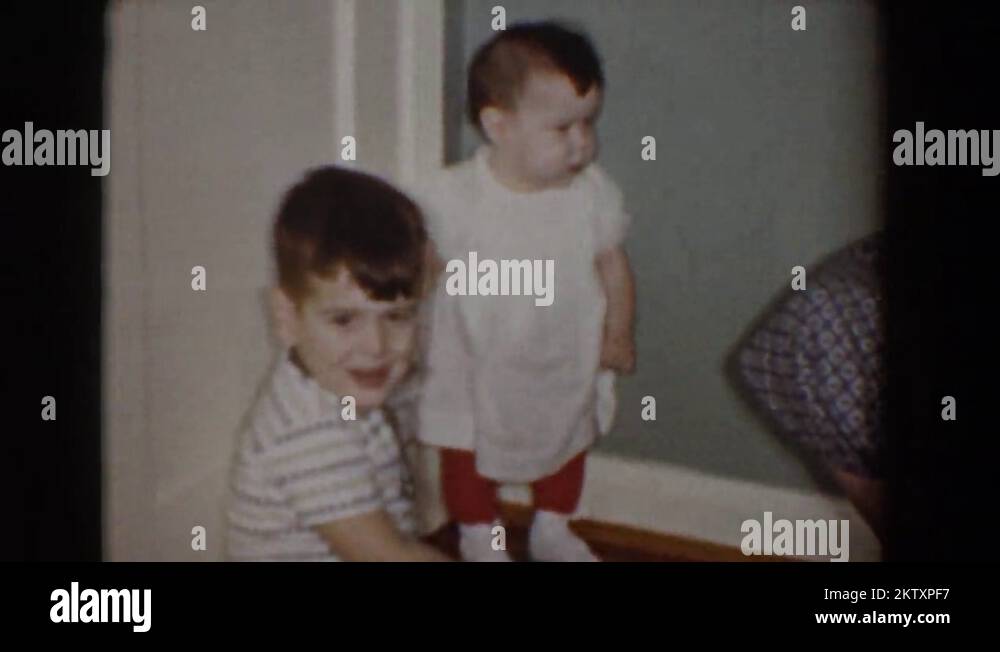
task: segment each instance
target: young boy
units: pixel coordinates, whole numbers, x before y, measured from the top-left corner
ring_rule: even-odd
[[[333,167],[314,169],[284,196],[273,231],[279,285],[272,292],[272,313],[283,351],[251,414],[241,438],[232,479],[228,545],[229,557],[239,560],[446,560],[444,556],[413,538],[414,526],[411,481],[391,422],[381,408],[394,387],[408,374],[414,350],[417,302],[423,286],[426,236],[419,210],[406,196],[372,176]]]
[[[451,516],[459,523],[461,556],[467,560],[509,561],[506,552],[493,549],[497,483],[531,483],[536,513],[528,541],[534,560],[593,561],[597,557],[567,526],[582,491],[585,455],[598,433],[597,417],[613,399],[604,369],[628,373],[634,368],[633,320],[634,282],[622,244],[628,221],[619,189],[596,163],[595,123],[602,104],[603,76],[597,54],[586,37],[549,22],[511,26],[482,47],[471,62],[468,83],[469,116],[487,141],[470,159],[445,170],[419,192],[441,265],[448,260],[434,298],[419,430],[422,442],[441,447],[442,494]],[[467,283],[453,275],[462,260],[490,261],[467,273],[513,269],[518,276],[498,281],[507,291],[491,291],[490,280]],[[530,294],[542,284],[547,285],[546,300],[515,294]]]

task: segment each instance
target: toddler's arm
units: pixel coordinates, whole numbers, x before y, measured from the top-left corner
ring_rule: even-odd
[[[634,278],[627,255],[621,245],[604,251],[597,256],[596,262],[598,273],[606,296],[607,302],[601,358],[601,366],[624,374],[633,373],[635,366],[634,324],[635,308],[635,285]]]
[[[383,510],[337,520],[318,526],[315,529],[326,541],[332,553],[344,561],[374,561],[378,562],[399,561],[453,561],[433,547],[413,539],[406,538],[396,528],[388,515]]]

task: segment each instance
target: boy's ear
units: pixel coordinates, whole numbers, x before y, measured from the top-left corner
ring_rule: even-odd
[[[490,142],[495,143],[502,142],[506,133],[506,113],[497,107],[491,106],[487,106],[480,111],[480,123],[484,132],[488,138]]]
[[[297,342],[297,309],[295,303],[281,287],[271,288],[270,303],[271,315],[276,335],[281,343],[287,348],[293,347]]]

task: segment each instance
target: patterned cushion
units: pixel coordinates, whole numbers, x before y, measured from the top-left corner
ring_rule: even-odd
[[[827,465],[869,477],[881,476],[885,444],[882,425],[884,373],[884,341],[883,234],[876,233],[836,252],[807,274],[806,291],[789,291],[740,347],[738,360],[742,379],[759,406],[772,417],[781,432],[820,456]]]

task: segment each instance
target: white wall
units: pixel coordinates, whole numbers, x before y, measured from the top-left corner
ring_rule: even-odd
[[[399,92],[416,92],[393,82],[401,61],[423,86],[441,84],[436,68],[423,66],[397,44],[439,40],[440,9],[436,0],[422,1],[420,15],[400,10],[399,1],[259,0],[244,3],[206,2],[207,31],[192,31],[191,2],[115,2],[109,12],[110,59],[106,92],[113,153],[106,212],[105,397],[105,558],[113,560],[216,560],[223,553],[223,497],[237,429],[273,354],[262,297],[271,277],[269,229],[281,192],[311,166],[333,162],[340,150],[338,130],[351,125],[359,141],[359,167],[392,177],[409,175],[440,158],[440,130],[433,119],[404,147],[395,136],[398,124],[428,123],[425,115],[439,116],[433,92],[399,102]],[[344,52],[344,33],[354,25],[353,38],[346,41],[356,65],[338,69],[335,52]],[[191,529],[199,524],[207,529],[208,551],[191,550]],[[191,290],[191,269],[198,264],[207,269],[207,292]]]

